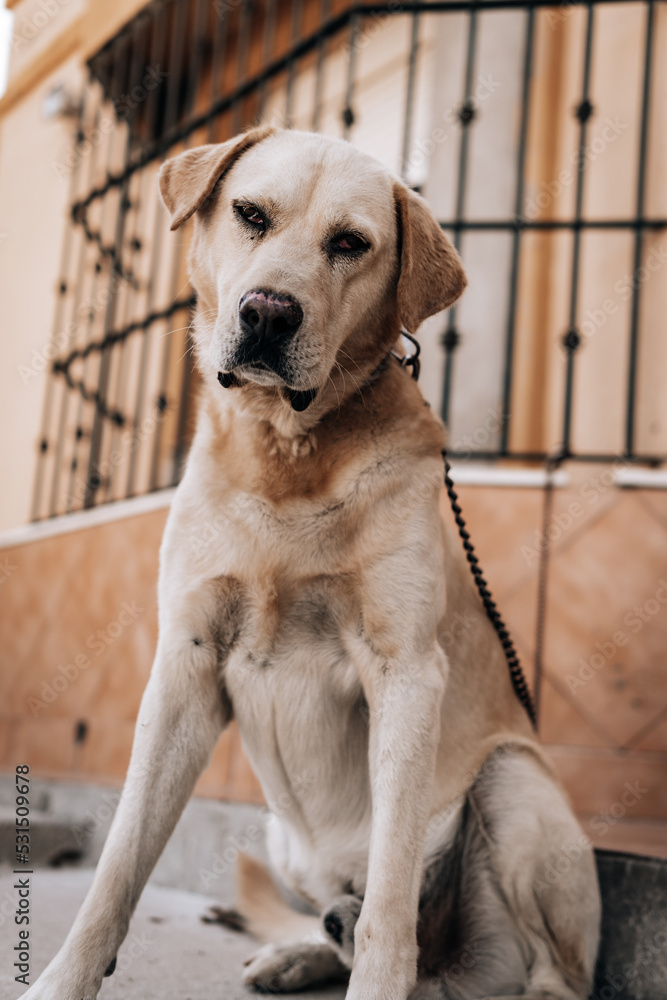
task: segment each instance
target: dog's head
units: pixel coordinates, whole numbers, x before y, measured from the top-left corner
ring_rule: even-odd
[[[346,143],[315,134],[260,127],[227,142],[192,149],[165,163],[160,174],[160,191],[175,230],[194,214],[195,230],[191,259],[192,279],[200,300],[195,336],[202,374],[218,376],[223,385],[253,383],[284,388],[295,409],[305,408],[336,367],[369,371],[397,337],[401,323],[413,332],[425,318],[455,302],[467,283],[458,255],[437,224],[424,201],[391,175],[380,163]]]

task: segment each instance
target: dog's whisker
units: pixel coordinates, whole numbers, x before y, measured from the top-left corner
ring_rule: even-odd
[[[339,348],[339,352],[349,359],[355,366],[358,370],[361,380],[360,382],[356,383],[355,388],[360,389],[367,381],[368,376],[353,357],[341,347]],[[372,392],[372,383],[368,385]],[[353,377],[351,372],[349,377]]]

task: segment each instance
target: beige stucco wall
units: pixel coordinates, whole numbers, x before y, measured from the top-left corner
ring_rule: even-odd
[[[34,0],[14,3],[14,30],[8,90],[0,102],[0,300],[3,306],[0,341],[0,467],[3,476],[0,491],[0,530],[24,524],[30,519],[30,508],[46,378],[44,374],[52,334],[61,251],[69,201],[68,178],[54,171],[53,162],[62,162],[73,140],[72,118],[45,119],[42,110],[44,99],[54,87],[62,85],[76,98],[83,84],[85,59],[143,4],[143,0],[125,0],[112,4],[83,0],[54,0],[43,6]]]
[[[540,728],[544,742],[590,837],[602,846],[665,853],[667,822],[667,720],[661,708],[667,701],[663,654],[667,639],[667,493],[612,489],[610,468],[571,469],[571,486],[557,490],[550,530],[552,540]],[[162,509],[0,550],[0,769],[10,771],[19,763],[28,763],[35,775],[119,784],[125,775],[139,701],[149,673],[156,640],[156,588],[159,544],[167,512]],[[532,684],[543,495],[540,489],[461,487],[461,502],[491,589],[508,624]],[[220,740],[196,791],[200,794],[255,802],[261,794],[233,726]],[[619,806],[627,783],[642,790],[631,806]],[[444,496],[443,516],[452,519]]]
[[[0,439],[0,463],[3,485],[0,495],[0,530],[28,521],[40,428],[62,240],[68,197],[68,183],[57,177],[50,164],[71,140],[72,125],[69,120],[44,121],[41,112],[42,99],[50,86],[64,80],[71,86],[79,86],[79,75],[74,58],[13,107],[0,119],[0,230],[4,236],[0,245],[0,300],[3,304],[0,349],[0,423],[4,429]]]

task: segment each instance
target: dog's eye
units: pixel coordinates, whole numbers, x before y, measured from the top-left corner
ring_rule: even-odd
[[[337,235],[331,242],[331,246],[334,252],[347,253],[346,254],[363,252],[369,249],[369,244],[361,237],[357,234],[349,232]]]
[[[263,229],[266,227],[266,222],[264,216],[256,206],[245,204],[235,205],[236,210],[243,220],[258,228]]]

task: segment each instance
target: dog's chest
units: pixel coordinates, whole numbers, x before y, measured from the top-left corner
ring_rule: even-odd
[[[247,752],[261,780],[268,799],[275,802],[282,795],[295,796],[295,788],[308,789],[313,782],[332,789],[348,780],[352,760],[367,753],[367,715],[359,676],[346,651],[343,637],[350,609],[350,595],[345,591],[349,583],[344,576],[316,577],[293,593],[274,586],[247,588],[245,617],[224,669],[224,681]],[[310,795],[303,794],[303,807],[307,814]]]
[[[358,686],[358,680],[346,652],[342,634],[350,627],[355,605],[353,580],[346,575],[322,575],[296,583],[268,575],[241,585],[242,598],[236,640],[229,654],[225,669],[225,684],[234,702],[243,702],[256,694],[277,691],[284,685],[288,687],[310,685],[335,691],[345,700]]]

